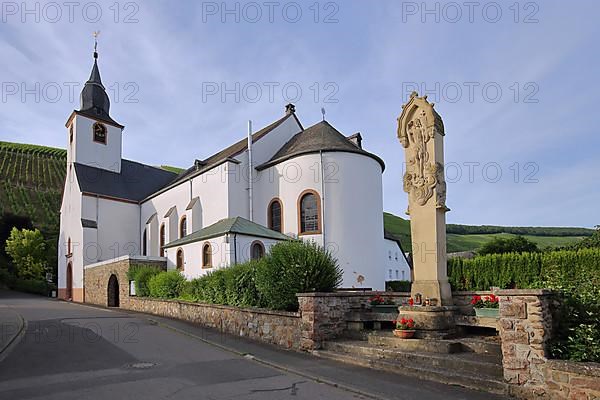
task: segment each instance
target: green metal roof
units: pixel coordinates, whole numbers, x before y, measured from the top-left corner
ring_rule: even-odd
[[[278,240],[289,240],[293,238],[270,229],[241,217],[236,217],[221,220],[198,231],[192,233],[184,237],[171,242],[163,246],[166,248],[173,247],[195,242],[225,235],[225,234],[232,233]]]

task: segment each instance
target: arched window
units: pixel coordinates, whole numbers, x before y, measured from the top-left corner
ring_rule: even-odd
[[[67,256],[71,256],[72,255],[71,246],[71,239],[69,236],[67,243]]]
[[[299,198],[298,205],[299,234],[321,234],[320,225],[320,200],[318,194],[310,189],[302,193]]]
[[[145,256],[147,255],[147,231],[145,228],[143,232],[142,243],[142,255]]]
[[[97,122],[93,124],[93,141],[98,143],[105,144],[107,143],[107,130],[106,126],[100,123]]]
[[[186,236],[187,234],[187,220],[186,216],[184,216],[181,218],[180,225],[180,238],[182,238]]]
[[[74,138],[73,129],[73,124],[71,124],[69,130],[69,142],[70,144],[73,143],[73,136]]]
[[[264,245],[259,241],[256,241],[252,243],[251,248],[251,259],[256,260],[257,260],[263,257],[265,253]]]
[[[160,256],[163,257],[164,257],[164,253],[165,237],[165,227],[164,222],[160,227],[159,241],[160,251]]]
[[[273,230],[278,232],[282,232],[282,208],[281,201],[276,198],[271,201],[268,207],[268,227]]]
[[[205,268],[211,268],[212,266],[212,251],[211,244],[207,242],[203,245],[202,254],[202,267]]]
[[[182,271],[184,270],[184,254],[182,249],[178,249],[176,255],[176,262],[177,270]]]

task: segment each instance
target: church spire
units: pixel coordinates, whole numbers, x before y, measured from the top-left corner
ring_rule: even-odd
[[[98,31],[94,33],[94,62],[90,76],[88,80],[85,84],[80,96],[80,111],[85,112],[89,112],[98,117],[112,122],[112,120],[109,115],[110,103],[109,98],[102,83],[97,62],[98,57],[97,46],[97,37],[99,33]]]

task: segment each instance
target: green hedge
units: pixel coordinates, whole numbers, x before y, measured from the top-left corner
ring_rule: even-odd
[[[411,290],[412,282],[410,281],[394,280],[396,281],[386,281],[385,284],[386,291],[401,292],[410,292]]]
[[[151,278],[149,284],[150,296],[166,298],[178,297],[184,300],[244,307],[264,307],[277,310],[298,310],[298,304],[296,293],[318,291],[331,292],[341,284],[342,272],[333,256],[327,251],[313,242],[288,241],[279,243],[271,247],[269,254],[261,259],[216,270],[202,277],[181,284],[173,273],[177,271],[163,272]],[[167,280],[167,274],[172,274]]]
[[[552,346],[552,352],[555,357],[577,361],[591,361],[600,362],[600,291],[600,248],[565,250],[541,253],[506,254],[481,256],[470,259],[448,259],[448,272],[450,282],[454,290],[487,290],[493,286],[503,288],[548,288],[559,292],[562,299],[562,303],[555,341]]]
[[[150,265],[132,265],[128,271],[127,276],[129,281],[135,281],[136,296],[145,297],[150,296],[150,291],[148,285],[149,282],[152,277],[160,273],[161,269],[158,267]]]
[[[162,298],[167,298],[167,299],[179,297],[183,291],[184,286],[186,281],[184,276],[178,270],[173,270],[171,271],[163,271],[151,277],[148,282],[149,293],[151,297]]]

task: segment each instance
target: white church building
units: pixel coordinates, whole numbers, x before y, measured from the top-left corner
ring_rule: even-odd
[[[343,271],[343,287],[383,290],[389,265],[388,253],[401,251],[395,240],[384,239],[382,184],[383,160],[363,149],[361,134],[345,136],[326,121],[304,128],[291,103],[286,106],[284,115],[269,125],[251,134],[240,133],[240,140],[215,154],[196,160],[191,167],[179,174],[122,158],[122,138],[124,126],[112,119],[109,112],[110,102],[100,78],[96,52],[94,66],[80,96],[80,109],[73,111],[66,123],[67,155],[67,174],[61,207],[59,248],[58,285],[60,298],[84,301],[84,269],[98,263],[126,256],[166,261],[168,269],[179,269],[189,280],[218,269],[264,255],[276,242],[292,239],[313,240],[333,253]]]

